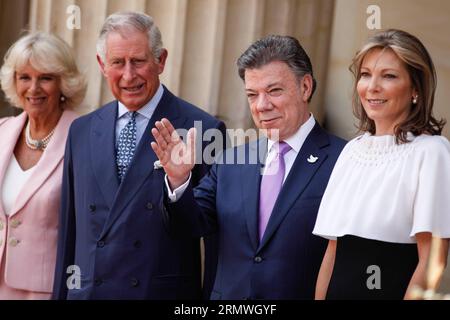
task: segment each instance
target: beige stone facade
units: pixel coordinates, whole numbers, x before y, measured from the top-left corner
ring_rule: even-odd
[[[238,77],[235,63],[240,54],[257,38],[270,33],[290,34],[302,39],[316,66],[316,73],[319,83],[325,83],[334,4],[332,0],[186,0],[131,0],[124,1],[112,0],[80,1],[66,0],[20,0],[16,2],[1,0],[2,26],[1,33],[10,35],[0,41],[0,52],[2,56],[7,48],[17,37],[22,29],[54,31],[74,47],[80,68],[87,74],[89,85],[83,112],[93,110],[112,98],[98,68],[95,56],[95,42],[102,22],[110,13],[121,10],[137,10],[146,12],[154,17],[162,32],[164,45],[169,50],[169,57],[162,81],[170,90],[207,111],[225,120],[230,128],[247,128],[252,125],[243,88],[242,82]],[[71,30],[65,25],[70,17],[66,10],[72,3],[80,7],[81,19],[81,28]],[[321,86],[314,101],[313,110],[321,121],[323,117],[323,103],[325,88]],[[2,115],[12,111],[3,104]],[[15,22],[9,26],[8,21]],[[17,20],[19,14],[23,17]]]
[[[381,28],[397,27],[409,31],[421,38],[433,55],[439,78],[436,105],[437,114],[450,119],[450,108],[446,107],[450,96],[450,91],[445,89],[450,86],[450,40],[445,30],[450,30],[450,2],[438,0],[398,0],[394,1],[336,0],[98,0],[18,0],[14,1],[0,0],[0,55],[4,55],[8,47],[25,30],[44,30],[56,33],[66,40],[74,48],[80,68],[87,74],[89,86],[82,112],[88,112],[113,99],[98,68],[95,56],[95,41],[103,20],[112,12],[123,10],[134,10],[143,11],[153,16],[162,31],[164,44],[169,51],[169,57],[162,81],[176,94],[224,120],[230,128],[250,128],[252,124],[242,83],[237,74],[235,62],[244,49],[253,41],[262,36],[273,33],[292,35],[300,39],[312,59],[318,86],[311,108],[317,119],[333,132],[347,138],[355,136],[350,101],[352,80],[348,68],[351,58],[363,41],[372,31],[368,29],[366,21],[372,14],[365,12],[369,6],[375,4],[380,8]],[[72,5],[77,5],[80,13],[80,29],[71,29],[66,26],[75,12],[67,9]],[[0,106],[0,115],[10,114],[14,112],[2,99]],[[448,125],[445,130],[446,137],[450,136]]]

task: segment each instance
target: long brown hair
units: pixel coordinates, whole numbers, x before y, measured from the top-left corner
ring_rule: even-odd
[[[358,130],[370,132],[375,135],[375,124],[373,120],[368,117],[361,103],[357,90],[357,84],[361,76],[361,65],[366,55],[372,50],[377,48],[386,49],[391,49],[405,64],[413,86],[418,94],[417,103],[413,104],[411,100],[411,107],[410,112],[406,119],[395,126],[394,131],[397,143],[404,143],[408,142],[406,133],[410,132],[417,136],[423,134],[440,135],[444,126],[446,121],[442,119],[438,120],[433,115],[433,110],[434,98],[436,87],[436,74],[434,65],[428,52],[419,39],[412,35],[404,31],[393,29],[379,32],[370,37],[362,48],[355,56],[349,68],[355,77],[355,81],[353,89],[353,112],[355,116],[359,121],[358,126]]]

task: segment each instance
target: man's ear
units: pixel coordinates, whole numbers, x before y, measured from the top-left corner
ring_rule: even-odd
[[[98,63],[101,71],[104,76],[106,77],[105,66],[105,65],[100,56],[98,54],[96,55],[97,61]]]
[[[168,51],[164,48],[162,48],[161,51],[160,56],[158,60],[158,64],[159,66],[158,71],[159,73],[157,74],[161,74],[164,70],[166,61],[168,55]]]
[[[313,79],[311,75],[309,74],[305,74],[302,79],[300,84],[301,86],[301,88],[302,100],[307,103],[311,96],[313,87]]]

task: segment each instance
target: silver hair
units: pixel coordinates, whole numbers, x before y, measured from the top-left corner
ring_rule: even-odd
[[[112,32],[118,32],[120,33],[132,30],[135,31],[139,31],[147,34],[149,42],[150,49],[155,59],[159,60],[162,50],[162,46],[163,46],[161,33],[159,29],[155,24],[153,18],[143,13],[135,12],[119,12],[110,15],[105,21],[100,32],[96,47],[97,47],[97,53],[103,61],[105,61],[106,55],[106,42],[108,35]]]

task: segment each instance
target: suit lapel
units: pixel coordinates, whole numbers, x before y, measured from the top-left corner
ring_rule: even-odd
[[[123,210],[148,178],[153,172],[154,162],[158,160],[150,145],[154,139],[151,130],[154,126],[154,123],[164,117],[170,120],[175,128],[179,128],[186,119],[179,117],[177,105],[173,95],[165,88],[163,96],[150,120],[138,145],[135,154],[123,180],[118,188],[116,196],[114,200],[110,214],[102,232],[102,237],[106,234],[115,221],[121,214]],[[115,172],[116,182],[117,180],[117,175]],[[151,189],[147,191],[151,194]]]
[[[119,183],[116,170],[115,155],[115,130],[118,105],[117,101],[113,101],[102,108],[92,119],[90,138],[90,154],[94,175],[99,185],[99,187],[108,206],[111,208],[118,189]]]
[[[0,150],[3,150],[0,153],[0,186],[3,185],[4,180],[6,172],[11,160],[15,146],[25,124],[27,117],[26,113],[22,112],[20,115],[5,122],[1,128],[2,136],[0,140]],[[5,214],[2,201],[0,201],[0,213],[4,215]]]
[[[312,178],[328,155],[326,150],[322,148],[329,144],[328,136],[317,123],[308,136],[300,150],[281,190],[274,207],[273,212],[270,218],[264,235],[258,250],[259,251],[264,247],[273,235],[297,199],[303,192],[310,182]],[[318,157],[316,163],[311,163],[306,160],[311,156]]]
[[[259,240],[258,237],[258,222],[259,200],[259,188],[261,181],[261,172],[263,169],[263,165],[260,160],[265,161],[267,150],[267,139],[261,139],[249,144],[249,152],[252,156],[256,154],[258,160],[256,164],[251,163],[241,166],[241,176],[244,183],[240,184],[242,188],[241,193],[243,198],[242,200],[244,204],[244,211],[248,233],[249,233],[250,240],[254,250],[257,249]],[[258,154],[261,149],[261,155]]]
[[[29,179],[23,188],[19,196],[16,200],[13,209],[10,214],[11,217],[16,214],[29,200],[44,183],[57,167],[58,165],[63,159],[66,141],[69,127],[72,122],[77,116],[73,111],[64,111],[56,127],[52,138],[33,171]]]

